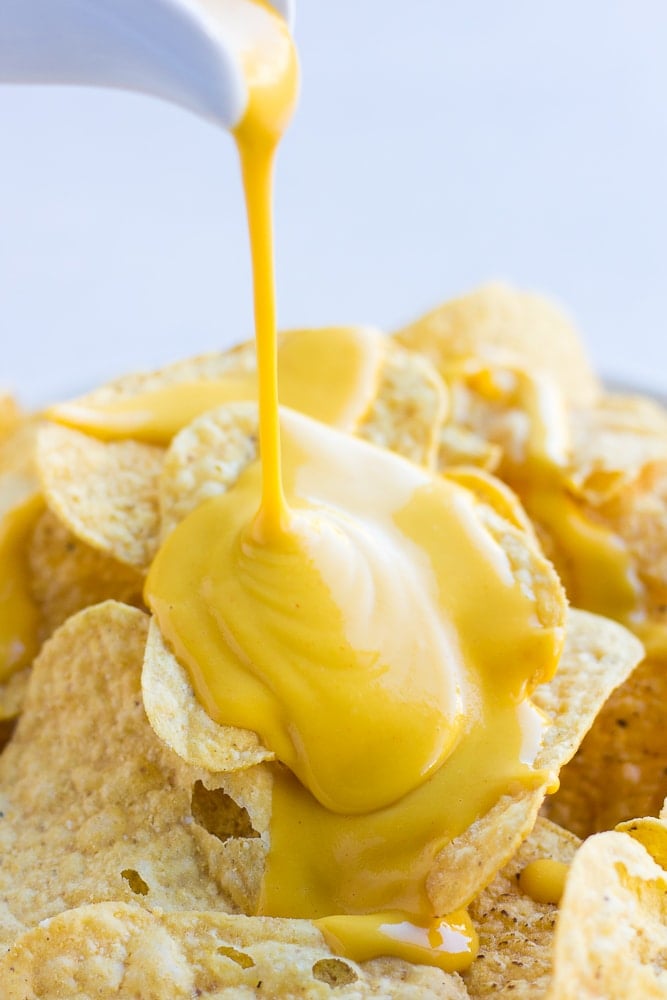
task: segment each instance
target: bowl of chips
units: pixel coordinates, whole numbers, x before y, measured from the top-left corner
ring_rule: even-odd
[[[667,628],[667,414],[656,401],[603,388],[568,317],[537,295],[494,284],[444,304],[391,335],[366,325],[276,331],[271,210],[271,163],[298,96],[298,61],[288,25],[271,3],[241,1],[201,11],[216,74],[231,66],[241,83],[232,115],[221,116],[237,143],[247,207],[255,292],[256,341],[117,379],[35,413],[24,413],[9,395],[0,401],[0,985],[8,1000],[88,1000],[116,997],[480,998],[495,994],[547,999],[663,995],[667,769],[661,731]],[[124,50],[137,32],[109,36]]]
[[[0,409],[1,682],[0,863],[3,997],[15,998],[291,996],[484,997],[495,993],[546,998],[658,996],[664,988],[667,761],[662,739],[667,415],[652,399],[605,391],[590,367],[579,337],[561,310],[539,297],[494,284],[446,304],[390,336],[366,329],[291,331],[279,336],[279,368],[291,408],[282,429],[304,443],[312,423],[330,420],[375,476],[385,475],[385,460],[464,492],[552,646],[554,668],[531,680],[530,701],[541,721],[531,760],[536,779],[496,785],[462,830],[449,831],[446,800],[434,814],[442,828],[421,874],[435,913],[468,912],[457,932],[477,942],[459,967],[439,967],[417,941],[411,953],[353,956],[331,922],[265,905],[273,854],[304,854],[296,820],[281,833],[275,822],[282,802],[276,750],[253,727],[224,724],[212,716],[166,628],[150,577],[189,518],[243,484],[259,454],[253,345],[174,363],[156,372],[127,376],[38,414],[25,414],[6,396]],[[303,372],[289,360],[314,344],[332,358],[319,369],[327,378],[341,351],[358,350],[364,374],[336,418],[312,415],[326,393],[324,383],[298,395]],[[338,864],[325,830],[317,846],[323,870]],[[481,600],[476,631],[496,620]],[[488,780],[472,767],[462,780],[472,786]]]

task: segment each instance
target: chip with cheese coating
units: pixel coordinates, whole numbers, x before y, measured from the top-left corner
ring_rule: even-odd
[[[108,441],[130,439],[165,446],[177,432],[206,411],[228,403],[257,399],[257,363],[254,343],[248,342],[228,351],[185,360],[151,373],[126,376],[71,402],[52,407],[48,412],[50,419]],[[373,327],[333,327],[283,331],[278,336],[278,367],[283,403],[323,421],[347,430],[353,429],[371,406],[378,392],[387,344],[386,338]]]
[[[627,834],[639,842],[658,865],[664,869],[667,865],[667,817],[664,805],[659,817],[645,817],[626,821],[617,825],[616,830]]]
[[[556,772],[573,754],[611,690],[624,680],[641,656],[641,645],[626,630],[612,622],[580,612],[571,612],[568,623],[566,645],[554,680],[537,688],[532,698],[551,724],[546,730],[545,745],[538,753],[537,764]],[[243,758],[239,759],[239,743],[251,740],[251,734],[228,727],[217,727],[224,750],[212,738],[211,721],[190,691],[184,700],[182,689],[190,687],[189,680],[152,626],[143,673],[144,700],[151,724],[173,750],[194,766],[217,768],[222,764],[237,770],[238,788],[250,794],[259,775],[269,775],[267,817],[270,813],[270,771],[265,764],[248,769]],[[547,789],[543,786],[506,795],[490,811],[442,850],[428,879],[428,892],[437,911],[446,913],[468,904],[518,849],[531,830]],[[254,855],[251,879],[261,879],[262,872]],[[206,733],[206,739],[197,738],[199,733]],[[269,834],[269,826],[261,833]]]
[[[428,357],[442,374],[453,362],[469,357],[492,361],[516,363],[530,371],[546,373],[559,384],[570,401],[576,405],[590,405],[598,396],[599,386],[579,338],[568,318],[555,306],[542,296],[519,291],[499,283],[492,283],[459,298],[445,303],[396,333],[396,337],[403,345]]]

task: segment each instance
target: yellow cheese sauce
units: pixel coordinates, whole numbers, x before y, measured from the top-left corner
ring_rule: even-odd
[[[21,502],[13,506],[0,517],[0,565],[2,569],[0,576],[0,682],[6,681],[13,673],[30,664],[38,649],[38,612],[32,597],[29,568],[27,556],[28,540],[38,516],[45,504],[39,495],[32,494]]]
[[[262,475],[261,503],[254,522],[254,533],[257,539],[267,542],[279,538],[287,518],[281,475],[281,447],[278,417],[277,331],[272,206],[274,160],[277,147],[295,106],[298,87],[298,64],[295,47],[286,26],[278,16],[270,13],[275,28],[254,51],[249,51],[244,58],[244,68],[249,94],[249,104],[244,118],[234,133],[239,154],[245,197],[252,260],[259,411],[259,439]],[[264,0],[257,0],[259,5],[270,10]]]
[[[562,897],[569,868],[568,864],[551,859],[545,858],[528,863],[519,875],[519,887],[536,902],[558,904]]]
[[[478,948],[478,937],[466,911],[460,911],[443,918],[437,918],[427,923],[420,924],[405,919],[405,915],[398,912],[380,913],[358,917],[330,917],[315,921],[332,950],[345,954],[359,963],[377,956],[394,952],[400,947],[401,957],[416,964],[428,964],[437,966],[447,972],[461,971],[472,963]]]
[[[383,354],[383,338],[379,331],[364,327],[336,327],[282,332],[278,338],[277,365],[282,403],[332,426],[351,430],[367,410],[376,394]],[[225,403],[258,399],[257,371],[242,371],[233,369],[217,378],[181,381],[102,401],[74,401],[53,406],[44,413],[49,419],[104,440],[134,439],[148,443],[166,445],[184,427],[202,413]]]
[[[604,516],[586,509],[571,482],[569,435],[564,401],[557,387],[547,378],[512,367],[495,369],[477,359],[469,359],[452,368],[453,377],[490,404],[500,401],[502,408],[514,407],[524,415],[525,423],[522,456],[507,454],[502,474],[519,496],[532,520],[544,529],[552,544],[551,556],[573,606],[615,619],[638,634],[650,655],[663,655],[667,647],[667,629],[659,623],[649,621],[644,610],[645,600],[644,586],[638,575],[634,557],[627,544],[612,527],[604,523]]]
[[[572,605],[616,620],[635,633],[644,645],[647,657],[663,657],[667,655],[667,628],[661,621],[652,621],[646,611],[646,590],[637,570],[636,559],[626,541],[601,519],[586,511],[568,491],[567,478],[562,472],[553,471],[549,474],[535,475],[524,483],[514,484],[531,518],[547,532],[552,544],[551,558],[563,582]]]
[[[572,604],[615,619],[631,627],[634,614],[641,601],[641,588],[634,571],[632,556],[624,542],[606,526],[587,517],[577,502],[568,495],[560,477],[534,479],[520,492],[531,516],[546,529],[555,543],[554,561],[564,582]]]
[[[358,816],[340,815],[324,808],[286,768],[275,765],[269,852],[260,903],[260,913],[282,916],[318,917],[333,913],[359,914],[394,908],[421,920],[434,915],[426,883],[440,850],[498,802],[502,795],[520,788],[547,786],[551,776],[521,762],[522,733],[515,710],[504,705],[497,709],[487,706],[494,719],[474,720],[457,750],[429,779],[390,807]]]

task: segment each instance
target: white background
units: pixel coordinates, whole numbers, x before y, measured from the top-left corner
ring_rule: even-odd
[[[667,391],[665,231],[667,227],[667,4],[659,0],[458,0],[299,0],[296,31],[303,66],[303,100],[281,155],[277,182],[277,244],[281,326],[364,321],[392,330],[438,302],[495,276],[550,293],[565,303],[578,322],[599,367],[609,376]],[[249,272],[239,184],[232,142],[211,125],[149,98],[108,92],[0,87],[0,379],[33,404],[82,389],[98,379],[247,338],[251,331]]]

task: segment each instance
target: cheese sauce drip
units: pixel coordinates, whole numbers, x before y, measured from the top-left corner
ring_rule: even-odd
[[[416,964],[431,964],[448,972],[461,971],[469,966],[476,955],[478,947],[478,936],[466,911],[459,911],[444,918],[437,918],[427,923],[418,923],[405,919],[405,915],[398,912],[379,913],[358,917],[332,917],[320,919],[316,923],[332,949],[345,954],[357,962],[364,962],[377,956],[394,952],[398,944],[401,951],[401,957]]]
[[[262,476],[261,504],[253,525],[255,540],[267,543],[278,540],[289,520],[283,492],[280,462],[281,448],[278,418],[277,332],[272,212],[273,171],[276,149],[295,106],[298,87],[298,66],[295,48],[286,26],[274,13],[270,13],[272,28],[256,47],[249,48],[243,56],[243,66],[249,93],[249,102],[246,114],[234,133],[239,154],[245,195],[252,260],[260,426],[259,430]],[[263,0],[255,1],[269,13],[270,9]]]
[[[259,911],[265,914],[325,918],[324,932],[345,952],[364,958],[388,953],[449,968],[466,968],[475,952],[475,937],[465,917],[433,914],[425,881],[438,852],[511,788],[549,785],[553,777],[532,767],[538,741],[525,733],[527,695],[555,671],[562,642],[563,605],[557,580],[542,562],[560,611],[540,622],[535,595],[521,581],[500,541],[482,525],[479,500],[458,482],[432,477],[407,462],[286,409],[279,422],[271,211],[271,174],[276,145],[294,104],[297,74],[295,53],[285,26],[260,0],[275,30],[243,58],[250,91],[249,111],[236,132],[246,196],[254,276],[261,461],[248,467],[230,491],[201,505],[167,538],[150,571],[145,595],[171,648],[189,670],[199,699],[217,722],[254,729],[275,753],[270,848]]]
[[[568,864],[551,859],[543,858],[529,863],[521,872],[519,876],[519,887],[536,902],[543,903],[559,904],[563,894],[569,868]]]
[[[646,609],[647,596],[645,585],[638,572],[636,556],[626,541],[600,517],[588,513],[570,493],[566,476],[552,475],[551,479],[516,487],[531,517],[546,530],[552,542],[551,558],[565,586],[572,605],[616,620],[635,633],[645,647],[646,657],[664,658],[667,654],[667,627],[663,621],[652,620]]]

